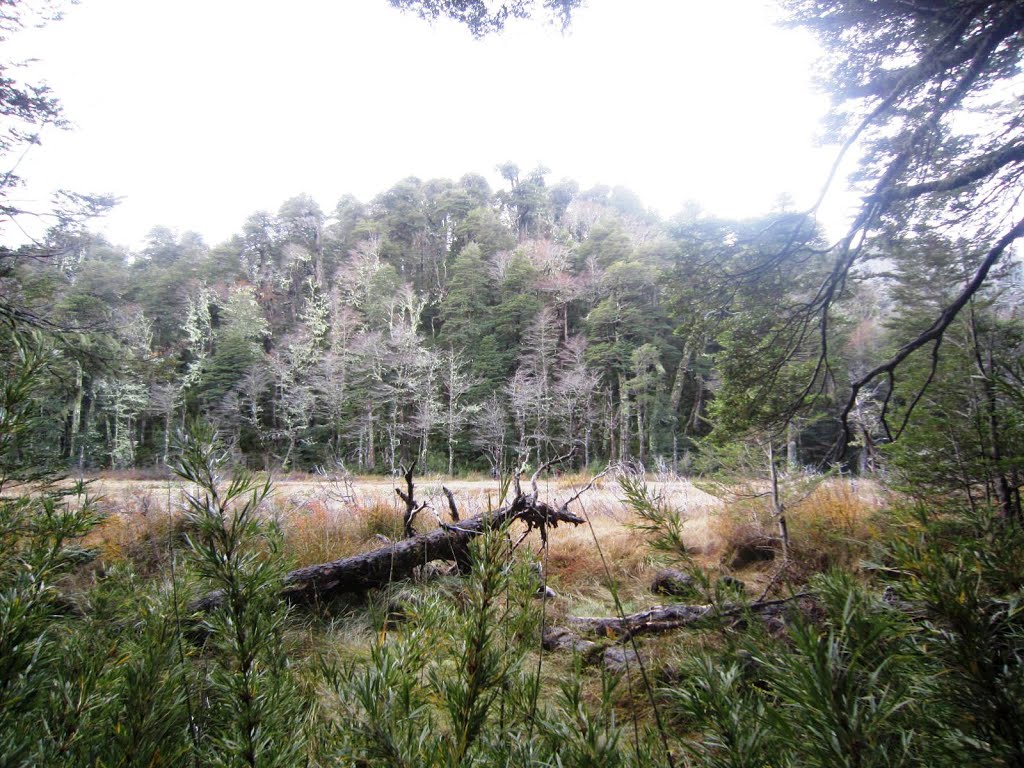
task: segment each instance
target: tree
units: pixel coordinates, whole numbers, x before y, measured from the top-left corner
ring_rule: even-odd
[[[487,265],[481,254],[479,246],[471,242],[459,253],[451,267],[447,294],[441,306],[440,317],[442,321],[441,337],[450,347],[458,349],[474,349],[484,333],[480,321],[493,301],[493,287],[487,275]]]
[[[472,444],[486,456],[490,464],[492,473],[497,476],[504,468],[506,455],[506,437],[508,426],[506,410],[498,394],[494,394],[483,403],[473,418],[473,432],[471,440]]]
[[[189,232],[180,236],[165,227],[155,227],[148,233],[146,245],[140,253],[133,256],[130,270],[120,269],[121,274],[129,279],[127,289],[133,300],[139,303],[153,324],[153,345],[155,350],[164,350],[172,345],[180,329],[181,318],[187,310],[187,288],[197,280],[199,267],[208,255],[208,249],[198,234]]]
[[[785,355],[812,331],[820,336],[818,360],[796,400],[811,397],[834,378],[833,353],[827,342],[834,307],[857,276],[857,268],[870,258],[876,237],[912,239],[921,231],[934,229],[968,238],[983,255],[972,277],[938,313],[928,326],[889,357],[853,380],[842,412],[846,441],[850,438],[849,420],[862,394],[880,380],[892,384],[910,356],[930,348],[936,366],[944,332],[986,282],[993,267],[1024,234],[1018,193],[1024,173],[1024,123],[1019,118],[1019,97],[1013,84],[1019,77],[1024,50],[1024,5],[1000,0],[969,0],[892,2],[875,0],[783,0],[789,24],[812,29],[825,48],[820,77],[835,98],[828,133],[842,145],[825,189],[831,186],[844,157],[858,151],[861,159],[854,179],[864,199],[846,234],[830,249],[834,265],[812,296],[795,306],[794,318],[779,349]],[[490,12],[482,0],[391,0],[396,7],[413,10],[426,19],[447,16],[466,24],[477,36],[501,30],[506,19],[536,14],[535,2],[507,3]],[[822,202],[820,198],[803,216],[788,221],[793,242],[802,240]],[[543,5],[568,24],[577,2],[554,0]],[[789,247],[765,255],[766,265],[791,256]]]
[[[472,242],[479,247],[484,258],[490,258],[500,252],[510,250],[515,246],[516,240],[506,225],[492,208],[484,204],[471,210],[464,219],[457,224],[453,234],[452,253],[459,253]]]
[[[326,278],[324,267],[324,252],[322,239],[325,217],[319,206],[309,195],[303,194],[289,199],[283,203],[278,211],[276,233],[288,261],[288,266],[292,274],[291,284],[301,286],[311,275],[315,281],[322,285]]]
[[[216,307],[219,320],[215,329],[211,328],[213,350],[201,359],[201,368],[195,389],[195,395],[204,411],[221,404],[225,397],[235,389],[247,373],[256,365],[262,363],[264,357],[263,344],[269,336],[269,328],[251,286],[238,286],[232,290],[228,298]],[[192,318],[202,322],[201,313],[196,314],[193,307]]]
[[[271,365],[275,379],[275,413],[278,436],[287,442],[282,461],[282,467],[291,468],[295,451],[312,420],[314,408],[314,388],[312,382],[314,368],[327,347],[329,306],[326,300],[319,291],[314,279],[307,281],[308,292],[300,321],[271,356]]]
[[[447,237],[442,236],[438,243],[437,231],[432,225],[441,226],[441,222],[432,222],[429,215],[438,213],[428,206],[427,192],[437,191],[438,181],[424,185],[417,177],[407,177],[374,199],[371,204],[373,218],[381,235],[380,256],[396,269],[401,280],[410,282],[416,289],[424,292],[437,283],[438,268],[447,252]]]
[[[943,353],[934,370],[931,359],[908,360],[896,388],[876,417],[882,428],[901,435],[897,444],[885,447],[887,465],[907,484],[920,491],[965,501],[975,510],[982,495],[1005,518],[1019,517],[1022,444],[1020,399],[1013,396],[1018,386],[1011,372],[1019,359],[1022,328],[1016,316],[1022,298],[1008,268],[993,276],[992,284],[978,293],[944,334]],[[897,348],[926,327],[937,308],[947,304],[958,285],[969,279],[980,255],[932,236],[890,255],[893,309],[886,323],[890,347]],[[930,377],[926,393],[918,397]]]
[[[582,0],[533,0],[510,0],[506,2],[496,3],[485,0],[389,0],[392,6],[401,10],[414,12],[422,18],[430,20],[446,17],[466,25],[474,36],[480,37],[501,31],[509,19],[524,19],[530,17],[539,5],[550,20],[557,22],[565,29],[570,22],[573,12],[582,5]]]
[[[525,335],[542,307],[539,299],[536,295],[536,271],[525,256],[517,251],[510,260],[501,281],[498,303],[491,312],[490,330],[496,344],[495,353],[488,364],[492,370],[488,372],[478,371],[481,375],[493,380],[502,380],[511,374]]]
[[[514,163],[508,162],[498,166],[498,170],[510,185],[510,189],[500,191],[496,196],[514,222],[519,241],[531,236],[538,237],[547,220],[549,209],[548,196],[544,177],[550,171],[543,167],[538,167],[529,173],[525,179],[520,179],[518,166]]]
[[[635,414],[640,463],[646,462],[649,448],[654,449],[654,432],[653,427],[654,415],[657,405],[658,388],[664,377],[665,371],[660,360],[659,350],[654,344],[645,343],[633,351],[630,356],[633,377],[627,381],[629,392],[634,398]]]
[[[366,215],[366,207],[356,198],[352,194],[342,196],[336,205],[331,217],[332,223],[327,226],[324,232],[324,239],[325,261],[329,262],[326,272],[328,277],[332,276],[339,261],[345,257],[356,244],[357,240],[356,228]]]
[[[40,143],[40,133],[47,126],[62,128],[70,127],[58,100],[45,84],[25,82],[15,75],[26,63],[0,60],[0,112],[4,125],[0,132],[0,160],[6,170],[0,178],[0,234],[7,235],[13,229],[18,232],[11,237],[26,239],[27,243],[18,247],[0,246],[0,283],[12,277],[19,265],[29,260],[47,259],[51,260],[77,245],[81,237],[81,227],[84,222],[108,210],[116,202],[112,196],[88,195],[62,190],[55,192],[49,209],[30,209],[11,199],[10,194],[24,182],[15,172],[24,154]],[[60,18],[59,5],[49,2],[41,2],[34,5],[13,0],[4,0],[0,5],[0,44],[26,26],[35,26]],[[36,325],[52,325],[44,304],[28,305],[4,290],[0,295],[0,318]],[[46,234],[39,234],[41,221]]]
[[[588,368],[585,361],[586,353],[586,342],[582,334],[568,338],[559,355],[559,366],[554,387],[555,395],[555,415],[562,419],[566,443],[569,449],[583,443],[582,459],[584,468],[591,463],[591,440],[596,419],[595,399],[599,385],[599,376]]]
[[[815,377],[829,377],[832,357],[825,341],[833,307],[847,291],[858,267],[869,258],[879,237],[910,242],[926,230],[958,235],[983,255],[970,279],[934,314],[929,324],[890,356],[854,379],[842,416],[849,436],[849,417],[861,397],[879,380],[887,382],[888,393],[913,353],[930,349],[935,366],[946,331],[987,281],[994,266],[1024,234],[1024,222],[1018,200],[1024,169],[1024,126],[1019,118],[1019,104],[1009,84],[1019,75],[1024,49],[1024,7],[1019,3],[972,0],[948,2],[874,2],[870,0],[788,0],[789,22],[816,32],[826,51],[821,75],[835,98],[829,125],[833,136],[842,139],[840,158],[859,149],[861,158],[855,179],[864,199],[845,236],[832,248],[833,267],[813,296],[800,307],[806,326],[816,325],[823,341]],[[807,224],[797,222],[792,231],[798,234]]]
[[[458,436],[472,415],[478,408],[465,404],[464,399],[479,380],[466,372],[466,364],[462,356],[454,351],[449,351],[442,356],[440,370],[444,412],[442,416],[448,452],[448,474],[453,475],[455,452],[458,442]]]
[[[114,337],[116,347],[105,372],[96,381],[93,388],[97,411],[101,413],[106,440],[106,453],[113,468],[121,469],[134,467],[136,461],[136,449],[140,441],[136,429],[140,418],[144,413],[148,404],[148,390],[145,380],[144,362],[150,355],[150,327],[146,317],[130,306],[117,312],[118,330]]]

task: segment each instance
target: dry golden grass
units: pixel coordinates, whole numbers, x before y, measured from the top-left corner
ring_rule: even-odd
[[[576,611],[608,612],[613,602],[608,578],[625,604],[642,606],[655,600],[648,592],[653,572],[664,564],[651,549],[645,536],[630,526],[634,514],[620,501],[621,493],[614,479],[602,478],[572,508],[590,521],[579,527],[564,525],[550,532],[550,547],[542,554],[536,532],[521,546],[545,561],[550,584],[560,596],[559,603]],[[394,492],[395,484],[388,478],[359,479],[344,488],[312,477],[278,481],[264,512],[281,523],[286,557],[298,567],[324,562],[364,552],[401,537],[403,504]],[[876,511],[883,505],[883,496],[875,485],[841,478],[822,481],[791,499],[787,512],[793,546],[793,561],[807,574],[834,564],[852,564],[863,554],[865,543],[878,536]],[[183,486],[163,481],[115,479],[101,479],[93,489],[106,495],[102,503],[109,516],[87,543],[100,549],[105,561],[128,559],[149,569],[157,567],[181,532]],[[776,534],[766,498],[737,498],[725,503],[682,480],[649,483],[649,490],[683,515],[685,543],[699,563],[715,571],[736,543]],[[461,515],[468,518],[500,503],[497,482],[460,479],[442,483],[454,491]],[[418,516],[416,530],[427,531],[437,525],[435,511],[448,520],[448,505],[439,480],[430,479],[417,484],[416,498],[431,505]],[[541,480],[540,496],[557,505],[586,485],[590,478],[564,475]],[[755,583],[770,564],[754,564],[744,577]]]
[[[95,503],[106,518],[83,541],[83,545],[99,550],[101,560],[110,563],[127,560],[144,572],[153,572],[165,561],[182,529],[181,504],[169,503],[165,492],[128,484],[97,498]],[[172,497],[176,502],[181,491],[175,491]]]
[[[790,489],[784,499],[791,546],[791,572],[797,578],[803,578],[836,565],[853,566],[862,558],[871,542],[877,539],[880,533],[880,519],[878,513],[886,504],[886,495],[876,484],[869,481],[846,478],[827,478]],[[720,543],[721,560],[727,564],[744,546],[778,536],[777,522],[772,516],[766,487],[752,484],[742,489],[709,523]],[[751,566],[756,570],[765,566],[761,563]]]
[[[609,575],[621,587],[631,586],[651,565],[651,554],[638,534],[618,520],[608,517],[594,517],[590,525],[563,527],[551,532],[549,550],[546,556],[547,570],[550,584],[558,591],[580,595],[597,591],[602,594],[608,590],[607,582]]]
[[[581,613],[609,613],[613,604],[611,585],[628,611],[640,607],[655,599],[648,593],[654,572],[665,564],[651,548],[644,534],[632,526],[637,520],[634,514],[621,500],[621,492],[614,480],[605,480],[581,499],[576,511],[588,519],[588,524],[577,527],[563,526],[552,532],[547,561],[549,580],[554,589],[574,604],[573,611]],[[720,505],[719,501],[684,481],[649,482],[649,491],[680,512],[684,520],[684,539],[690,549],[703,552],[713,548],[709,517]],[[554,495],[563,499],[584,484],[576,484]]]
[[[811,571],[820,571],[832,566],[853,566],[864,556],[870,543],[880,537],[882,521],[877,513],[884,507],[884,496],[873,483],[836,478],[820,483],[813,492],[793,505],[789,513],[793,558]]]
[[[334,560],[372,549],[401,536],[403,506],[390,479],[357,480],[347,487],[309,477],[275,482],[275,492],[265,505],[265,514],[280,522],[286,558],[297,567]],[[642,535],[628,526],[633,514],[620,501],[620,492],[614,479],[605,478],[597,482],[572,508],[589,519],[591,524],[577,527],[563,525],[552,531],[545,562],[551,586],[568,601],[585,601],[598,613],[609,611],[612,605],[608,576],[626,603],[649,601],[648,588],[653,572],[659,565]],[[156,480],[129,480],[121,477],[99,479],[93,491],[102,494],[107,520],[89,539],[107,563],[125,558],[148,569],[157,567],[173,545],[171,539],[181,533],[184,485]],[[712,548],[708,513],[721,503],[683,481],[668,483],[652,483],[650,488],[685,513],[687,535],[694,547]],[[454,492],[461,516],[468,517],[500,505],[498,484],[493,480],[475,481],[460,479],[442,483]],[[417,483],[416,498],[431,505],[417,517],[416,529],[423,532],[437,526],[435,511],[447,520],[449,516],[441,480],[428,479]],[[559,505],[589,483],[590,477],[563,476],[543,479],[539,485],[541,497]],[[539,535],[534,533],[521,547],[535,550],[541,559]],[[604,562],[593,539],[597,538]]]
[[[282,527],[286,556],[299,567],[325,562],[357,553],[361,546],[363,538],[358,531],[359,527],[351,516],[343,516],[319,500],[311,500],[297,510],[282,517]]]

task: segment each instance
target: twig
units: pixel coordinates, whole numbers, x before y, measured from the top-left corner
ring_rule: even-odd
[[[533,497],[535,501],[539,497],[539,491],[537,481],[540,475],[545,471],[558,464],[569,459],[575,454],[576,449],[575,446],[570,449],[568,453],[543,463],[537,469],[531,477],[530,482],[533,492]]]

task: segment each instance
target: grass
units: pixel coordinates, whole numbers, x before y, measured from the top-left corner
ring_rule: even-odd
[[[884,517],[878,513],[886,507],[888,498],[878,485],[870,481],[840,478],[796,478],[783,488],[783,500],[791,545],[791,575],[800,581],[833,567],[855,567],[868,551],[885,533]],[[723,508],[707,520],[708,534],[722,567],[729,568],[738,560],[748,559],[737,555],[754,546],[765,547],[778,536],[777,522],[772,515],[767,489],[758,483],[749,483],[722,491]],[[764,558],[745,567],[754,575],[771,568],[772,556],[766,552]]]
[[[555,606],[566,613],[610,614],[614,609],[606,571],[594,542],[595,535],[622,601],[639,609],[658,600],[648,592],[654,572],[665,564],[653,553],[643,535],[629,526],[634,520],[614,480],[602,479],[581,500],[576,509],[586,514],[592,526],[562,526],[550,532],[550,547],[543,557],[536,534],[521,544],[545,562],[548,583],[559,596]],[[354,479],[345,493],[318,477],[293,475],[280,483],[262,512],[280,521],[285,559],[295,568],[365,552],[402,536],[402,506],[386,478]],[[791,489],[787,510],[792,543],[792,574],[803,580],[832,566],[854,567],[884,532],[880,514],[887,498],[874,483],[831,478]],[[181,532],[182,486],[165,481],[134,481],[104,475],[93,484],[93,492],[101,494],[105,521],[84,543],[98,549],[104,562],[130,561],[143,573],[157,573]],[[747,541],[776,534],[766,500],[756,485],[733,489],[719,500],[685,482],[649,482],[649,488],[682,514],[684,539],[693,556],[692,562],[712,571],[727,572],[730,553]],[[441,484],[453,488],[463,518],[497,505],[497,484],[491,480],[478,481],[429,479],[417,485],[417,498],[431,505],[416,518],[417,531],[429,530],[437,525],[434,509],[447,521],[448,509]],[[561,502],[589,482],[585,476],[565,475],[541,480],[541,497]],[[736,573],[756,588],[772,576],[772,562],[758,562]]]
[[[348,488],[340,489],[318,477],[293,475],[275,483],[275,492],[264,505],[263,513],[281,523],[285,558],[295,567],[330,561],[369,550],[401,537],[403,508],[387,478],[354,479]],[[620,594],[628,603],[643,606],[653,573],[664,564],[653,555],[644,537],[628,526],[634,519],[613,479],[602,479],[580,501],[576,510],[585,513],[593,526],[562,526],[550,532],[550,547],[545,558],[549,585],[558,592],[565,609],[579,602],[595,613],[609,613],[613,607],[603,564],[593,541],[596,536]],[[148,574],[158,570],[182,530],[183,486],[163,480],[129,480],[120,475],[99,477],[93,484],[93,492],[99,494],[106,519],[85,543],[99,549],[104,562],[128,560]],[[715,567],[717,557],[739,530],[737,519],[746,512],[739,507],[724,507],[721,501],[683,481],[651,482],[650,488],[683,514],[685,539],[701,564]],[[498,503],[497,483],[489,479],[481,481],[428,479],[417,485],[417,498],[431,506],[417,517],[416,528],[421,532],[437,526],[434,509],[447,521],[448,507],[441,486],[453,488],[462,517],[473,516]],[[809,498],[794,515],[796,529],[818,538],[846,535],[860,515],[852,492],[826,485]],[[590,482],[586,476],[566,475],[540,480],[541,497],[561,502]],[[521,547],[539,552],[539,537],[532,535]]]
[[[317,721],[309,727],[340,750],[323,764],[360,764],[356,756],[393,748],[407,757],[406,764],[460,764],[475,755],[484,765],[500,743],[503,764],[551,763],[540,754],[558,754],[566,765],[665,765],[655,723],[664,715],[671,743],[690,744],[698,761],[716,757],[699,746],[731,734],[731,702],[752,717],[763,710],[758,686],[770,684],[793,707],[848,666],[846,647],[886,650],[902,636],[902,630],[872,641],[869,623],[886,617],[870,600],[827,608],[835,614],[860,610],[847,624],[862,635],[827,637],[835,653],[818,658],[823,614],[782,626],[780,644],[758,622],[712,623],[685,631],[639,636],[635,642],[654,690],[649,694],[634,660],[628,673],[606,670],[599,651],[586,661],[571,654],[541,652],[539,624],[565,626],[566,616],[601,616],[638,611],[673,599],[650,594],[653,572],[675,558],[719,576],[729,571],[721,559],[746,538],[775,533],[766,501],[754,483],[716,500],[683,482],[651,480],[647,490],[661,496],[676,534],[675,549],[652,547],[657,532],[619,499],[624,492],[609,480],[592,489],[575,508],[589,524],[551,529],[547,551],[533,533],[510,561],[504,536],[491,541],[491,565],[475,567],[473,576],[443,575],[441,568],[370,595],[305,611],[266,613],[256,637],[278,632],[275,646],[258,646],[288,684],[274,695],[307,697],[297,711]],[[281,560],[289,567],[326,561],[368,550],[400,535],[403,508],[389,483],[352,483],[343,496],[315,479],[285,480],[255,514],[253,528],[280,530]],[[854,573],[868,546],[891,538],[879,512],[887,499],[873,484],[829,478],[786,485],[785,498],[793,541],[790,578],[822,591],[818,572],[836,567]],[[111,590],[120,562],[133,564],[142,584],[158,584],[171,551],[185,552],[182,485],[101,482],[93,489],[104,493],[104,521],[87,539],[102,559],[93,594]],[[223,663],[222,682],[230,682],[234,655],[248,659],[248,646],[222,646],[219,651],[168,648],[167,663],[196,670]],[[497,503],[494,484],[452,481],[463,516],[471,516]],[[587,479],[562,477],[544,480],[540,496],[557,504],[574,494]],[[758,562],[737,571],[752,598],[773,574],[774,562]],[[275,534],[238,553],[239,573],[259,572]],[[448,508],[437,479],[419,486],[416,496],[446,517]],[[539,601],[529,564],[542,562],[557,596]],[[855,594],[860,575],[840,586],[831,572],[836,594]],[[421,532],[438,524],[429,508],[416,521]],[[719,722],[695,715],[722,704]],[[634,646],[594,637],[603,646],[630,651]],[[250,595],[276,605],[266,585]],[[820,663],[812,680],[802,665],[808,659]],[[458,728],[478,717],[480,729],[461,733]],[[248,621],[242,604],[235,623]],[[807,736],[800,749],[817,743]],[[804,680],[806,691],[789,684]],[[877,671],[866,665],[865,680]],[[273,728],[283,727],[266,712]]]
[[[546,605],[547,622],[557,624],[567,615],[598,616],[615,614],[614,589],[625,612],[639,611],[669,599],[649,593],[654,573],[668,563],[652,549],[646,535],[634,527],[635,515],[621,500],[622,492],[611,479],[590,490],[575,507],[591,524],[551,529],[549,548],[544,553],[536,532],[521,544],[520,556],[543,564],[547,583],[556,592]],[[403,508],[390,483],[354,481],[344,497],[313,477],[281,482],[260,513],[280,523],[284,559],[291,568],[325,562],[367,551],[401,537]],[[182,536],[182,487],[165,482],[125,484],[101,478],[94,489],[104,494],[105,521],[85,543],[98,549],[105,564],[129,561],[141,574],[158,574]],[[878,535],[876,513],[882,500],[875,487],[837,479],[822,482],[794,502],[789,510],[795,558],[804,576],[833,564],[855,564],[865,543]],[[769,532],[772,523],[756,500],[742,499],[725,504],[685,482],[650,482],[649,487],[682,515],[684,541],[693,555],[689,562],[712,572],[725,572],[720,560],[741,536]],[[300,658],[328,658],[337,664],[365,663],[383,628],[358,599],[347,607],[336,605],[327,613],[301,618],[289,641]],[[433,576],[429,582],[397,585],[380,598],[385,616],[398,605],[416,605],[433,597],[458,605],[462,579]],[[492,481],[474,483],[463,480],[451,482],[464,518],[497,504],[497,487]],[[682,653],[678,640],[651,637],[644,640],[645,653],[657,660],[655,675],[670,675]],[[559,503],[585,485],[585,477],[562,477],[541,483],[541,496]],[[417,486],[417,496],[448,519],[447,504],[439,480]],[[770,578],[770,564],[758,563],[738,573],[754,592]],[[549,689],[564,677],[572,660],[544,654]],[[437,526],[436,518],[430,508],[421,513],[415,525],[421,532]],[[596,696],[601,680],[591,677],[584,687],[587,698]],[[697,634],[686,643],[703,643]],[[539,650],[532,653],[530,664],[537,662]],[[401,632],[401,620],[391,630]]]

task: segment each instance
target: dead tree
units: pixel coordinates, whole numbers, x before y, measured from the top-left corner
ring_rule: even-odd
[[[567,456],[543,465],[531,476],[529,492],[522,491],[519,472],[513,479],[514,496],[509,503],[471,518],[449,524],[443,523],[437,529],[410,537],[366,553],[296,569],[285,576],[280,594],[282,598],[294,604],[311,604],[348,593],[359,593],[411,577],[415,568],[434,561],[445,560],[465,564],[470,560],[470,541],[486,531],[500,529],[518,520],[527,523],[527,532],[538,529],[543,540],[547,542],[547,529],[557,527],[559,523],[582,524],[585,520],[569,511],[568,507],[593,485],[587,486],[556,508],[540,500],[537,480],[541,473]],[[216,590],[192,602],[188,610],[195,612],[213,609],[220,605],[223,595]],[[403,499],[413,500],[413,487],[410,469],[406,493],[398,492]],[[410,508],[417,509],[414,502]]]
[[[404,472],[403,476],[406,482],[406,492],[396,487],[395,492],[404,503],[406,508],[403,518],[403,529],[405,538],[411,538],[415,536],[413,524],[418,513],[428,506],[425,502],[418,506],[414,496],[414,472],[416,464],[416,459],[414,459],[408,469]]]

